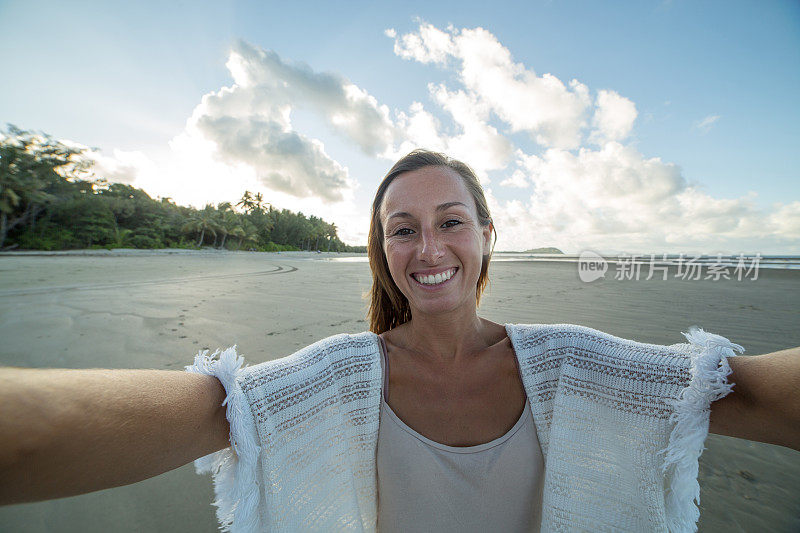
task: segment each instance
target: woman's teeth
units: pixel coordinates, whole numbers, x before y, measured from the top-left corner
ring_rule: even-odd
[[[423,284],[432,285],[438,284],[448,280],[455,274],[456,270],[454,267],[448,270],[434,275],[420,276],[415,274],[414,276],[416,280]]]

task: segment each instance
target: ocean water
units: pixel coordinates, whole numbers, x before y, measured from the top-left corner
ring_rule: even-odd
[[[669,254],[665,256],[661,254],[647,254],[635,254],[634,262],[644,265],[650,265],[652,259],[652,264],[658,266],[669,266],[688,265],[690,260],[704,269],[710,267],[734,269],[738,267],[747,270],[751,268],[790,269],[800,269],[800,255],[715,255]],[[492,262],[514,261],[557,262],[578,263],[581,256],[568,254],[538,254],[514,252],[494,252]],[[600,255],[606,262],[615,264],[625,261],[632,261],[633,254],[626,255]],[[367,255],[355,256],[326,258],[327,260],[345,262],[368,262]]]
[[[732,268],[739,266],[746,268],[753,266],[760,268],[789,269],[800,269],[800,255],[751,255],[747,254],[727,255],[663,254],[647,254],[601,255],[608,263],[616,263],[630,260],[635,256],[635,262],[649,265],[651,261],[655,265],[672,265],[687,264],[690,260],[694,263],[707,267],[713,265]],[[576,263],[580,260],[581,255],[559,254],[531,254],[512,252],[497,252],[492,257],[492,261],[560,261]]]

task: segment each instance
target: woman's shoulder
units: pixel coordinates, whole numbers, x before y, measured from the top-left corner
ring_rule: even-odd
[[[606,355],[627,359],[678,358],[684,358],[687,354],[687,344],[662,345],[644,342],[611,334],[591,327],[575,324],[508,324],[506,327],[516,350],[533,350],[545,352],[569,353],[574,356],[579,353],[589,357]]]
[[[594,363],[605,362],[616,365],[643,365],[652,368],[674,368],[685,374],[700,361],[718,361],[722,357],[734,356],[734,350],[743,351],[742,347],[732,343],[726,338],[706,331],[696,326],[690,326],[686,332],[680,332],[686,340],[666,345],[650,343],[615,335],[590,327],[574,324],[507,324],[506,328],[516,351],[528,356],[537,355],[556,359],[565,357]]]
[[[259,382],[290,378],[295,379],[301,375],[324,374],[348,366],[356,365],[360,363],[370,365],[377,360],[379,352],[377,337],[374,333],[368,331],[354,334],[346,333],[335,334],[317,341],[288,355],[246,367],[241,377],[244,382]]]
[[[318,352],[335,353],[347,351],[361,351],[365,350],[370,351],[376,346],[377,336],[373,333],[368,331],[357,333],[340,333],[326,337],[298,351],[297,353],[303,353],[307,352],[312,353]]]
[[[648,345],[649,344],[618,336],[590,327],[577,324],[561,323],[551,324],[519,323],[517,324],[506,324],[506,329],[511,336],[521,339],[533,338],[543,342],[552,339],[573,339],[591,341],[598,341],[607,343]]]

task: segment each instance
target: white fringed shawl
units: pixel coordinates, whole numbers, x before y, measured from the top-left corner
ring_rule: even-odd
[[[689,343],[666,346],[638,343],[581,326],[561,325],[506,325],[506,329],[514,346],[545,461],[545,473],[541,531],[695,531],[699,513],[698,459],[708,432],[710,403],[733,390],[726,380],[731,371],[726,359],[744,348],[693,326],[685,335]],[[377,519],[376,446],[378,437],[381,375],[377,335],[366,333],[328,337],[285,358],[245,367],[233,348],[210,356],[202,352],[186,370],[218,376],[227,391],[227,415],[230,422],[232,447],[196,460],[197,471],[213,473],[218,518],[223,530],[235,532],[272,531],[375,531]]]

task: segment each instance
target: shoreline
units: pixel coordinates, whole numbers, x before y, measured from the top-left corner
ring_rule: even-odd
[[[174,255],[181,256],[224,256],[233,255],[240,256],[251,255],[271,257],[283,256],[288,258],[336,261],[368,262],[368,255],[364,252],[283,251],[264,251],[224,250],[208,247],[201,249],[185,249],[179,248],[145,249],[117,248],[109,250],[103,249],[57,250],[11,250],[0,253],[0,260],[4,257],[138,257],[153,256],[157,257]],[[534,254],[515,252],[493,252],[492,264],[507,262],[564,263],[574,265],[579,264],[579,256],[567,254]],[[768,255],[761,257],[757,265],[757,271],[772,270],[800,270],[800,256]],[[723,256],[722,262],[717,262],[716,256],[703,256],[695,264],[701,268],[708,268],[715,265],[729,269],[735,268],[737,256]],[[678,268],[677,255],[668,256],[666,263],[662,260],[653,260],[652,266],[659,267]],[[652,265],[647,255],[636,255],[637,259],[635,263],[643,270]],[[618,266],[622,261],[619,255],[601,256],[608,265]],[[753,265],[751,256],[746,256],[748,262],[743,267],[748,268]],[[685,256],[687,260],[694,256]]]
[[[213,248],[195,249],[169,248],[155,249],[115,248],[110,250],[102,249],[54,250],[12,250],[0,252],[0,257],[28,257],[47,256],[60,257],[75,256],[98,257],[125,257],[150,255],[154,256],[177,255],[189,256],[194,255],[238,255],[255,254],[286,255],[291,257],[305,254],[316,256],[320,255],[337,257],[360,256],[366,256],[366,253],[354,252],[282,251],[273,251],[223,250]]]

